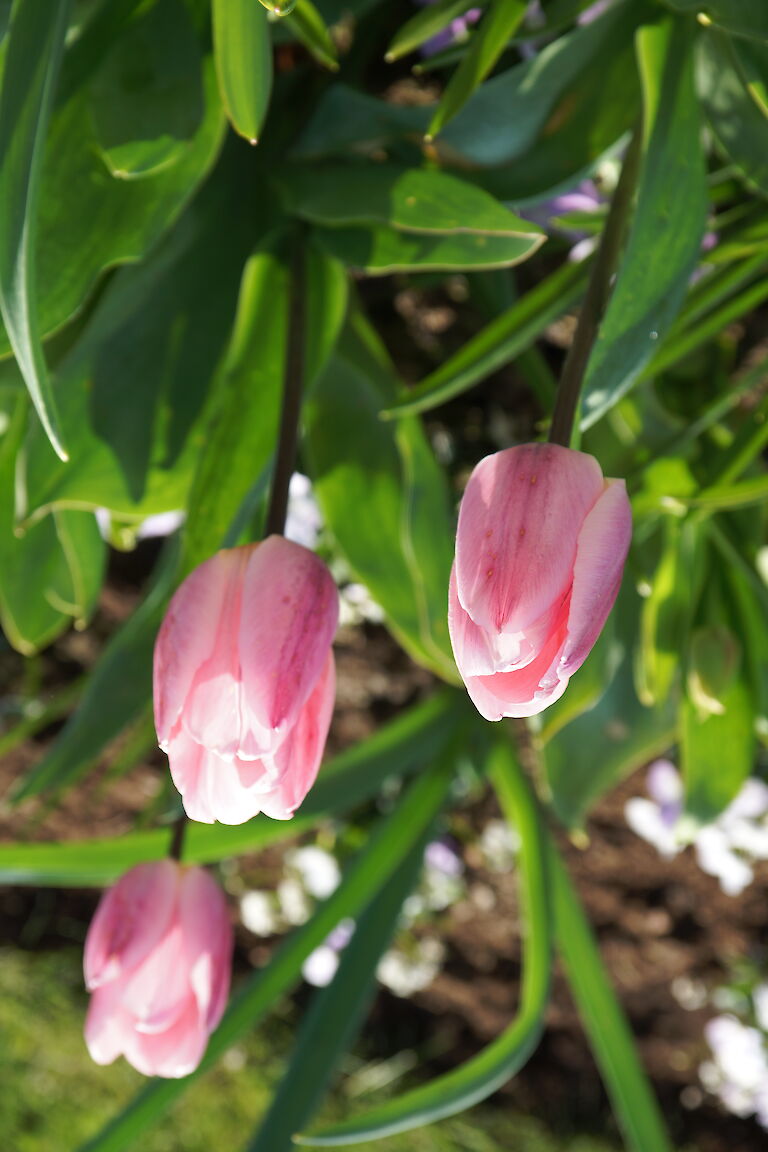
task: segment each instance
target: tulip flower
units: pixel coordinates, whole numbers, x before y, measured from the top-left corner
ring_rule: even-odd
[[[136,865],[103,895],[87,935],[84,960],[85,983],[91,995],[84,1036],[91,1056],[97,1064],[111,1064],[121,1053],[141,1074],[175,1078],[190,1074],[201,1061],[209,1037],[223,1014],[229,991],[233,936],[224,897],[214,880],[201,868],[183,866],[170,859]]]
[[[483,459],[472,472],[461,504],[449,594],[449,629],[456,662],[469,694],[481,715],[490,721],[538,714],[562,695],[572,674],[581,666],[596,641],[616,598],[631,537],[631,512],[623,480],[604,479],[598,462],[591,456],[553,444],[529,444],[500,451]]]
[[[280,536],[271,536],[261,543],[219,552],[192,572],[174,594],[156,641],[154,664],[155,723],[161,748],[168,753],[171,773],[191,820],[242,824],[260,811],[276,819],[290,819],[314,782],[325,745],[335,697],[335,669],[331,646],[338,618],[338,594],[324,563],[313,552]]]

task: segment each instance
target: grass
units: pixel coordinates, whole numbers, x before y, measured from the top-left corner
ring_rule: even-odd
[[[78,951],[71,949],[37,953],[0,948],[0,1130],[3,1148],[13,1152],[74,1152],[128,1101],[144,1081],[122,1060],[104,1069],[91,1063],[81,1035],[86,1003]],[[292,1025],[274,1016],[246,1044],[232,1050],[215,1071],[192,1087],[179,1105],[141,1143],[141,1152],[242,1152],[267,1105],[292,1041]],[[462,1116],[425,1129],[364,1146],[380,1152],[600,1152],[615,1152],[606,1144],[588,1137],[569,1138],[565,1143],[548,1132],[539,1121],[490,1106],[481,1106]],[[364,1107],[362,1098],[353,1106]]]

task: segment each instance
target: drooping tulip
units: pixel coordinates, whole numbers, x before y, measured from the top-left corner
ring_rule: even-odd
[[[157,638],[154,661],[154,708],[159,744],[168,753],[171,773],[191,820],[241,824],[261,811],[276,819],[290,818],[314,782],[323,753],[335,697],[335,670],[331,644],[338,620],[338,594],[327,567],[313,552],[280,536],[271,536],[261,543],[220,551],[193,571],[174,594]]]
[[[455,558],[449,589],[449,629],[456,662],[469,694],[481,715],[490,721],[538,714],[562,695],[572,674],[581,666],[596,641],[617,596],[631,536],[631,511],[623,480],[605,479],[594,457],[553,444],[528,444],[491,454],[476,465],[465,490],[459,513]]]
[[[182,866],[169,859],[136,865],[103,895],[87,935],[84,959],[85,982],[91,996],[84,1034],[91,1057],[97,1064],[110,1064],[121,1054],[143,1075],[175,1078],[187,1075],[197,1067],[205,1051],[208,1039],[223,1014],[229,991],[233,936],[223,892],[202,868]]]

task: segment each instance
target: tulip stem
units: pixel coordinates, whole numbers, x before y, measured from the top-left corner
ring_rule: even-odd
[[[642,130],[639,124],[634,132],[625,157],[598,248],[574,336],[565,361],[556,397],[548,441],[570,447],[580,394],[587,365],[612,289],[612,283],[621,252],[638,176],[642,149]]]
[[[168,854],[170,859],[180,862],[182,857],[185,835],[189,821],[185,812],[182,812],[173,823],[171,842]]]
[[[291,261],[285,369],[279,434],[264,535],[283,534],[288,505],[289,487],[295,464],[304,375],[305,279],[304,248],[304,235],[300,230],[295,236]]]

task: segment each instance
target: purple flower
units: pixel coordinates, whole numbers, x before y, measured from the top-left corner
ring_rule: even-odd
[[[483,13],[481,8],[471,8],[462,16],[454,19],[443,29],[423,43],[420,50],[422,56],[427,57],[434,55],[466,37],[470,27],[478,21]],[[436,0],[414,0],[420,6],[424,6],[434,3]]]

